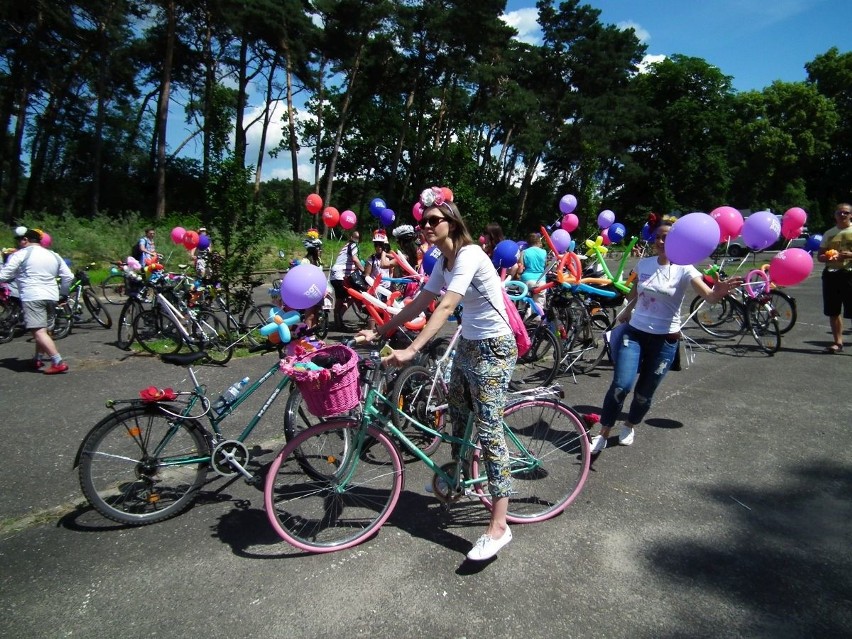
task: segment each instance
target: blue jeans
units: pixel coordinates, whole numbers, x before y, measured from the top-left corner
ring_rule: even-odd
[[[677,352],[678,340],[665,335],[655,335],[627,326],[617,344],[612,344],[615,371],[611,385],[605,396],[600,422],[603,427],[611,428],[620,414],[627,395],[632,389],[634,393],[628,415],[628,423],[635,425],[641,422],[649,410],[654,393],[668,371]]]

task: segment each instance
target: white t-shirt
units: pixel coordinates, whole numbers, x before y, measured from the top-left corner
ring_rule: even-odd
[[[439,257],[424,288],[428,291],[440,295],[442,288],[463,295],[462,337],[471,340],[478,340],[512,334],[505,311],[502,293],[502,284],[491,261],[480,246],[468,245],[459,250],[452,271],[444,271],[445,257]]]
[[[640,330],[654,334],[666,334],[678,332],[681,328],[680,309],[686,291],[692,280],[701,276],[699,271],[692,265],[659,264],[656,256],[640,259],[634,270],[637,274],[636,286],[638,294],[637,301],[630,320],[630,325]]]
[[[63,294],[67,292],[73,280],[73,275],[65,262],[55,253],[36,244],[31,244],[10,256],[7,263],[0,272],[0,281],[8,281],[13,278],[17,280],[21,301],[38,301],[42,300],[59,301],[59,289],[55,278],[60,277]]]
[[[356,270],[355,260],[359,260],[358,251],[358,244],[350,241],[341,248],[330,271],[330,280],[342,280]]]

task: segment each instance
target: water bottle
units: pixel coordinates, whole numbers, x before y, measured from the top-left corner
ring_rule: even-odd
[[[443,371],[443,378],[445,383],[449,384],[451,379],[453,363],[454,363],[455,349],[453,349],[450,354],[446,362],[446,365]]]
[[[226,407],[236,400],[241,394],[250,381],[250,377],[244,377],[243,379],[231,385],[227,390],[222,393],[218,399],[213,405],[213,410],[218,414],[222,413]]]

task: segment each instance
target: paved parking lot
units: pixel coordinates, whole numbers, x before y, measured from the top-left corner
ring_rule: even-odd
[[[852,517],[852,402],[849,391],[852,333],[844,355],[817,355],[831,340],[821,309],[818,273],[791,291],[798,299],[799,321],[775,357],[766,357],[746,338],[740,343],[707,339],[695,328],[687,332],[703,346],[690,368],[668,375],[633,446],[607,449],[596,461],[583,494],[565,513],[547,523],[514,527],[514,541],[492,562],[473,567],[462,559],[487,519],[479,501],[463,502],[446,513],[422,487],[430,479],[418,465],[409,466],[399,508],[375,538],[351,550],[324,556],[305,556],[276,538],[266,520],[260,491],[239,480],[212,480],[193,509],[170,521],[138,529],[120,527],[82,506],[72,461],[82,437],[104,413],[106,398],[131,396],[146,385],[182,386],[184,371],[145,356],[129,356],[110,345],[114,332],[83,328],[58,344],[73,368],[70,374],[50,377],[31,372],[22,363],[33,347],[21,338],[0,347],[1,430],[7,451],[0,472],[1,637],[279,636],[284,637],[769,637],[848,636],[852,627],[852,552],[849,540]],[[563,378],[567,400],[583,411],[598,411],[612,371],[606,367],[587,377]],[[202,370],[202,377],[216,393],[244,375],[255,377],[273,363],[271,356],[257,356]],[[268,414],[256,438],[259,465],[267,463],[278,446],[282,404]]]

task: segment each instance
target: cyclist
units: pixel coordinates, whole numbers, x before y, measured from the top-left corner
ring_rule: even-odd
[[[506,519],[511,482],[509,457],[502,429],[502,418],[508,387],[517,357],[517,348],[504,306],[501,282],[489,258],[474,241],[455,203],[444,200],[440,187],[424,190],[420,200],[424,210],[421,222],[427,240],[441,251],[428,282],[413,301],[375,331],[365,330],[360,334],[369,340],[386,335],[425,310],[445,287],[446,292],[424,328],[407,348],[395,351],[382,360],[390,366],[403,366],[409,363],[446,322],[459,304],[465,305],[462,335],[457,346],[450,385],[449,414],[456,436],[465,427],[470,409],[465,400],[465,389],[469,389],[488,479],[488,488],[494,502],[488,527],[467,555],[470,560],[485,560],[493,556],[513,538]]]
[[[39,354],[47,355],[52,360],[52,365],[43,371],[47,374],[65,373],[68,369],[67,363],[63,361],[48,330],[54,323],[57,302],[60,296],[60,288],[63,296],[67,294],[74,277],[68,266],[60,256],[40,245],[41,234],[35,230],[18,227],[17,231],[23,231],[16,236],[19,250],[10,256],[8,261],[0,272],[0,281],[7,282],[13,279],[17,279],[27,329],[32,332],[36,348],[33,365],[37,370],[44,366]],[[57,287],[57,277],[60,281],[60,287]]]
[[[349,240],[340,250],[330,271],[330,281],[334,289],[335,295],[334,321],[336,330],[345,330],[343,318],[349,305],[349,297],[344,285],[344,280],[355,271],[362,272],[363,270],[358,253],[358,244],[360,240],[360,233],[355,229],[350,235]]]
[[[614,330],[612,334],[611,347],[615,369],[611,385],[605,396],[599,421],[601,433],[592,438],[592,454],[598,453],[606,447],[609,433],[621,411],[627,394],[634,391],[626,423],[622,425],[619,434],[619,444],[629,446],[634,442],[634,429],[644,418],[650,408],[654,393],[670,368],[678,349],[681,328],[680,307],[689,284],[705,300],[715,304],[743,281],[741,276],[718,281],[712,290],[704,281],[701,274],[693,265],[673,265],[665,255],[665,240],[676,218],[664,215],[655,230],[654,245],[658,255],[640,259],[634,270],[637,276],[636,283],[627,298],[629,303],[620,315],[625,325]]]
[[[309,229],[306,234],[303,244],[306,250],[306,255],[299,263],[307,262],[315,266],[322,267],[321,258],[322,242],[316,229]],[[304,322],[307,328],[313,328],[317,323],[318,314],[322,307],[323,303],[321,300],[318,304],[308,309],[303,312]]]

